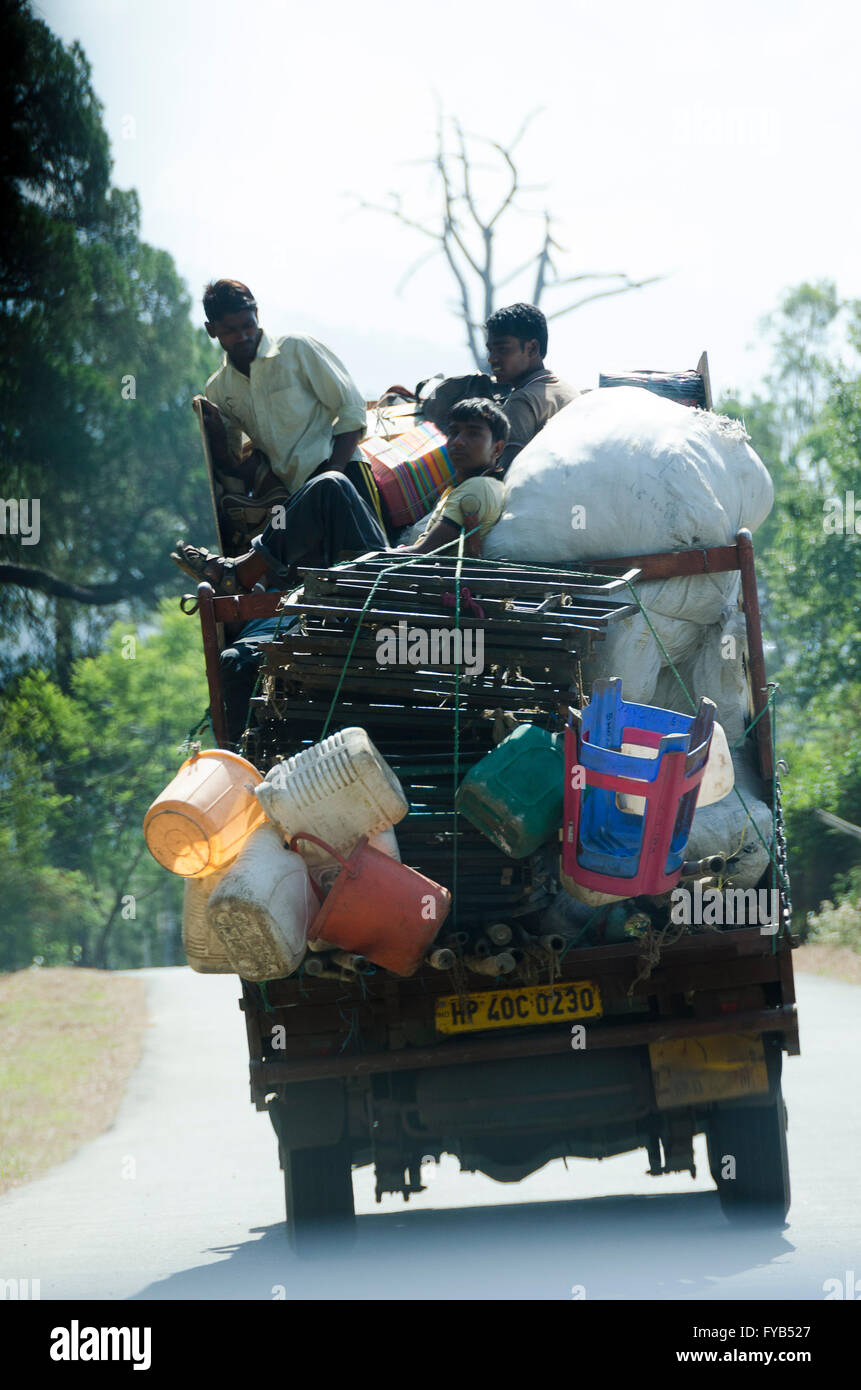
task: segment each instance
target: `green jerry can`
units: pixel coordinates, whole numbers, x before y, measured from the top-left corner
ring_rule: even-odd
[[[499,743],[496,748],[471,769],[458,789],[455,801],[456,809],[468,819],[500,849],[514,859],[524,858],[557,835],[563,819],[564,754],[562,735],[550,733],[536,725],[524,724]]]

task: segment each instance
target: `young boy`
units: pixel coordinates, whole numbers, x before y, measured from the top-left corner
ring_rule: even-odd
[[[489,400],[473,398],[457,402],[450,410],[447,445],[448,453],[455,470],[455,484],[442,496],[433,512],[421,523],[423,530],[414,544],[398,548],[426,554],[457,539],[462,525],[481,540],[498,520],[503,510],[505,490],[501,478],[499,462],[509,436],[509,423],[501,409]]]
[[[510,439],[502,458],[503,474],[516,455],[543,427],[551,417],[580,394],[543,365],[548,343],[547,321],[543,313],[534,305],[520,303],[498,309],[485,324],[487,354],[491,370],[499,384],[514,388],[501,406],[510,424]]]

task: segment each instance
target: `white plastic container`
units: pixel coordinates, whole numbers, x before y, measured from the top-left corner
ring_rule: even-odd
[[[342,854],[348,855],[363,835],[371,837],[393,826],[407,814],[409,806],[399,781],[379,753],[363,728],[349,727],[273,767],[255,792],[268,818],[283,829],[288,838],[302,831],[318,836]],[[303,857],[311,868],[332,863],[325,852],[310,843],[303,849]]]
[[[304,956],[308,931],[319,906],[305,863],[300,856],[284,848],[281,834],[273,825],[263,825],[253,833],[210,897],[207,909],[207,919],[239,974],[250,982],[281,978],[294,972]]]
[[[182,923],[182,942],[188,962],[192,969],[199,973],[237,973],[229,958],[221,941],[210,925],[206,913],[210,897],[229,869],[226,867],[202,878],[185,878]]]
[[[720,800],[732,790],[735,781],[733,764],[725,732],[721,724],[715,721],[709,753],[697,800],[697,810],[710,805]],[[645,813],[646,799],[626,793],[619,793],[615,801],[619,809],[640,815]],[[621,749],[622,753],[653,759],[657,757],[658,749],[639,745],[635,743],[623,743]]]

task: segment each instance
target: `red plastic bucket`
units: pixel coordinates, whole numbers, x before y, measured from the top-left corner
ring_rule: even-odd
[[[361,838],[347,860],[319,837],[299,832],[292,837],[289,845],[296,853],[298,841],[309,840],[323,848],[342,864],[342,869],[324,901],[309,930],[309,940],[321,939],[350,952],[364,955],[374,963],[403,976],[414,974],[450,910],[451,895],[447,889],[370,846],[366,837]]]

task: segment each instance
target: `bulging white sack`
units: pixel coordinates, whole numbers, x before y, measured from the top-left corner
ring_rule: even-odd
[[[675,404],[639,387],[602,388],[580,396],[558,413],[516,458],[506,476],[506,506],[502,517],[483,542],[485,557],[555,564],[732,543],[740,526],[755,529],[767,516],[773,501],[771,480],[741,424],[726,417]],[[657,596],[656,609],[667,612]]]
[[[535,563],[562,564],[730,544],[742,526],[754,531],[768,515],[774,495],[770,478],[739,421],[678,405],[638,387],[604,388],[579,397],[562,410],[516,458],[507,475],[505,513],[483,543],[484,556]],[[744,623],[738,612],[739,574],[731,572],[640,583],[635,592],[644,609],[612,626],[583,670],[587,690],[597,677],[621,676],[625,699],[691,712],[667,659],[675,665],[696,702],[704,694],[713,700],[731,743],[741,736],[748,714],[742,658],[745,650]]]
[[[741,889],[754,888],[770,863],[770,851],[773,841],[772,811],[762,799],[762,781],[756,768],[754,750],[749,742],[732,754],[735,771],[735,787],[720,801],[696,810],[685,855],[687,859],[696,860],[715,854],[722,854],[728,860],[726,877],[729,885]]]

